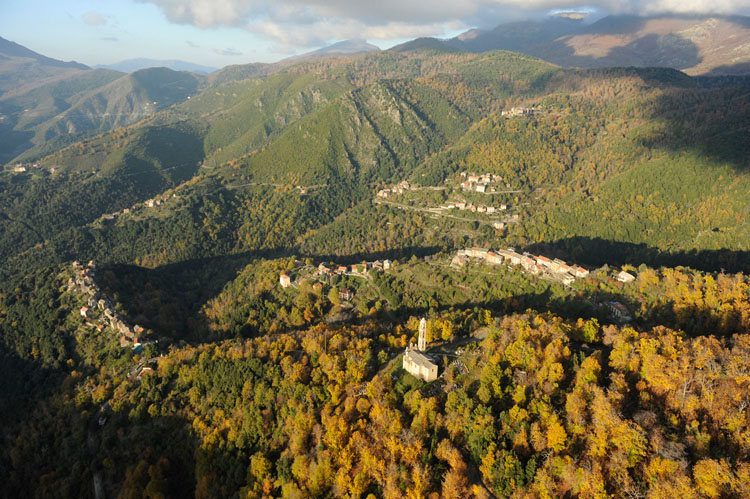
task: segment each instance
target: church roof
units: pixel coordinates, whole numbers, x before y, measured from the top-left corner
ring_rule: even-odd
[[[420,366],[428,368],[437,367],[437,365],[424,355],[417,351],[409,349],[405,354],[406,357],[416,364]]]

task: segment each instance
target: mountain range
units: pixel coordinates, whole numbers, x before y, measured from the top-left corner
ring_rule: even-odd
[[[163,67],[176,71],[185,71],[203,75],[211,73],[217,70],[218,68],[206,66],[180,60],[159,60],[144,58],[136,58],[121,61],[113,64],[99,65],[93,67],[100,68],[109,69],[125,73],[129,73],[143,69]]]
[[[430,38],[418,39],[393,48],[398,52],[426,46],[478,52],[501,49],[527,53],[564,67],[602,67],[625,66],[647,67],[652,66],[676,68],[692,75],[709,74],[750,74],[750,18],[741,16],[717,16],[713,17],[677,16],[637,17],[639,16],[609,16],[589,24],[582,18],[552,16],[540,21],[526,21],[503,24],[492,30],[472,30],[449,40]]]
[[[73,62],[58,61],[41,55],[12,42],[0,38],[0,161],[33,159],[55,148],[91,134],[130,124],[194,95],[200,90],[248,78],[268,76],[298,63],[334,57],[349,57],[380,50],[363,40],[348,40],[308,53],[277,62],[229,66],[220,70],[184,62],[134,59],[95,69]],[[420,38],[392,48],[390,52],[400,53],[424,49],[481,53],[492,50],[511,50],[529,54],[564,67],[659,66],[679,69],[689,74],[741,75],[750,72],[750,21],[745,17],[661,17],[610,16],[588,24],[584,16],[558,15],[541,20],[507,23],[490,30],[471,30],[452,39]],[[154,66],[164,67],[160,69],[142,70]]]
[[[9,91],[0,96],[0,161],[5,161],[22,154],[30,148],[39,147],[41,153],[76,141],[89,135],[134,123],[150,116],[157,111],[195,95],[205,82],[205,78],[193,73],[173,71],[166,68],[149,68],[127,74],[105,69],[72,70],[46,79],[36,84]]]

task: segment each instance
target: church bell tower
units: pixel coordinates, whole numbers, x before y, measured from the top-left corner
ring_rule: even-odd
[[[419,332],[417,349],[420,351],[426,351],[426,342],[427,324],[427,320],[424,318],[422,318],[419,325]]]

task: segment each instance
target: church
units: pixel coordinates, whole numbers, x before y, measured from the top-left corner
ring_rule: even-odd
[[[434,362],[421,352],[426,351],[426,339],[427,321],[423,317],[420,322],[418,342],[416,350],[412,344],[406,348],[403,359],[403,368],[412,375],[427,382],[434,381],[438,375],[438,367]]]

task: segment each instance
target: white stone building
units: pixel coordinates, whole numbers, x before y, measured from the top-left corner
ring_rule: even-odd
[[[427,382],[434,381],[438,375],[438,366],[420,352],[411,348],[407,347],[403,359],[403,368],[412,375]]]
[[[437,379],[438,373],[438,366],[422,353],[426,348],[427,320],[423,317],[420,322],[417,349],[410,347],[406,348],[403,359],[403,368],[412,375],[427,382]]]

